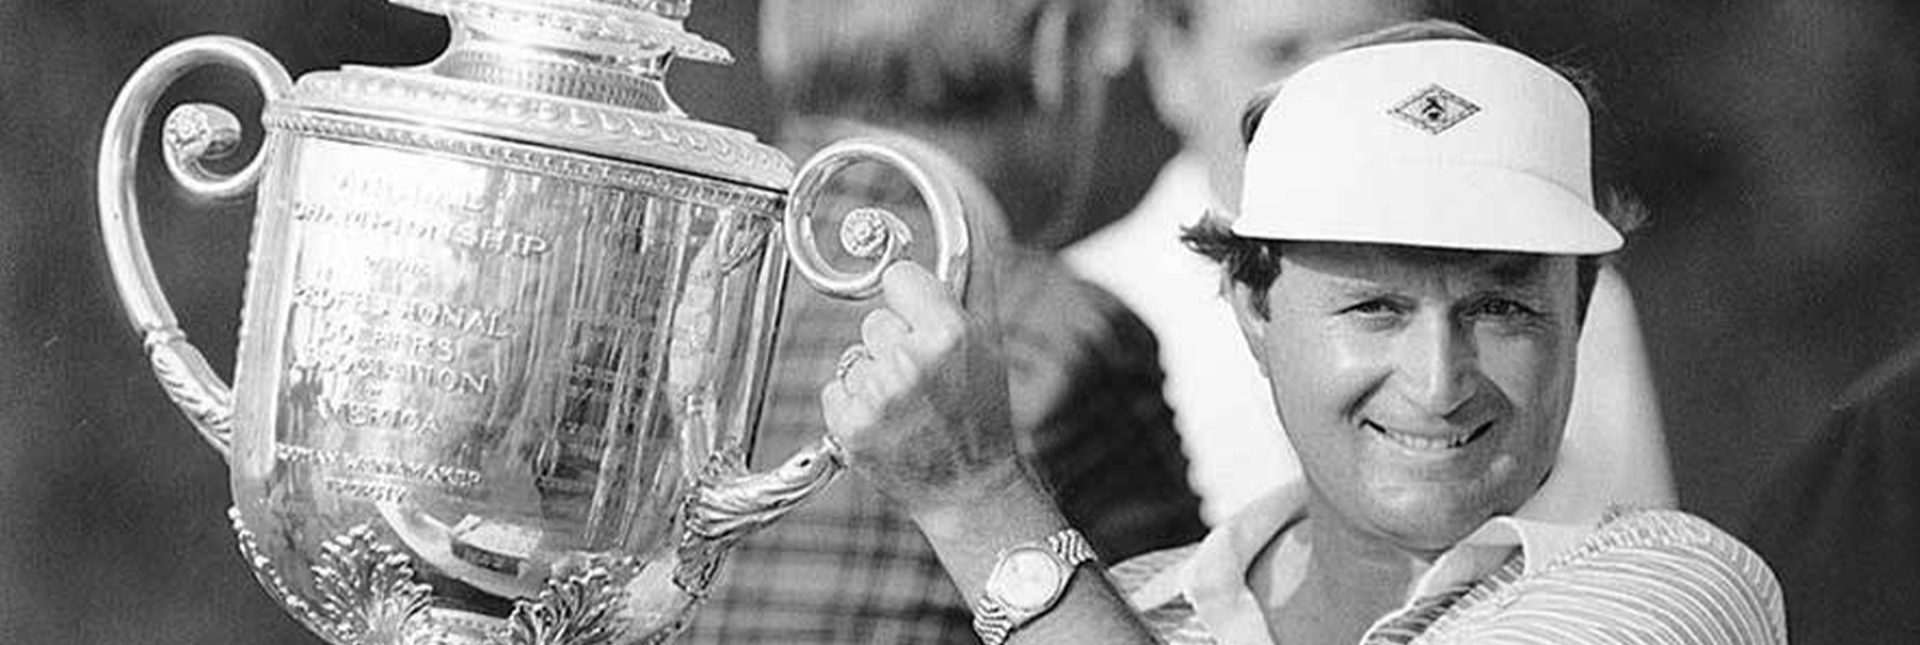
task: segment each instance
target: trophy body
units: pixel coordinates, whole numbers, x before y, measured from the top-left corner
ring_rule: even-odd
[[[634,577],[641,561],[664,575],[697,575],[712,563],[677,561],[711,554],[680,550],[683,491],[722,450],[738,461],[748,444],[784,275],[784,248],[775,244],[780,194],[631,164],[575,158],[501,142],[443,140],[393,124],[360,130],[314,115],[269,115],[284,133],[263,181],[234,397],[232,474],[237,513],[250,547],[267,562],[307,564],[261,569],[265,584],[288,600],[323,598],[339,610],[300,612],[316,629],[342,637],[378,630],[380,604],[423,601],[432,589],[481,607],[421,607],[445,619],[485,614],[484,605],[538,597],[548,579],[590,573]],[[335,570],[376,569],[407,553],[408,583],[384,589],[330,586],[315,547],[343,538],[386,541],[391,550],[339,550]],[[671,595],[628,619],[666,628],[682,609]],[[372,137],[407,137],[412,148],[386,147]]]
[[[563,644],[662,642],[675,633],[702,596],[730,541],[771,521],[832,479],[840,464],[827,439],[765,474],[746,471],[789,266],[832,295],[864,297],[904,243],[889,215],[864,209],[842,222],[843,245],[878,262],[864,274],[844,274],[820,261],[807,212],[829,175],[857,160],[895,164],[920,186],[941,233],[935,273],[960,286],[967,243],[947,160],[910,142],[858,142],[826,151],[796,175],[784,157],[745,134],[688,119],[667,99],[659,79],[672,57],[725,57],[724,50],[679,29],[685,2],[480,0],[406,3],[453,14],[456,43],[440,60],[413,71],[355,68],[310,74],[294,85],[263,51],[231,38],[195,38],[158,53],[123,90],[102,145],[102,224],[122,297],[167,391],[230,464],[239,546],[263,586],[311,629],[334,643]],[[233,177],[214,174],[199,164],[233,146],[237,120],[211,105],[183,105],[167,120],[166,164],[187,188],[214,197],[258,189],[235,383],[228,389],[181,334],[148,266],[129,178],[149,103],[173,77],[207,63],[250,72],[267,95],[265,143],[252,163]]]

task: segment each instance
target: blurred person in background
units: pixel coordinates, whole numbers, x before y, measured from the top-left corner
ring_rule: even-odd
[[[1789,627],[1793,641],[1802,645],[1852,645],[1920,642],[1920,615],[1914,600],[1920,597],[1920,341],[1913,342],[1856,380],[1832,406],[1818,429],[1765,483],[1746,511],[1744,536],[1775,568],[1793,615]]]
[[[1237,195],[1244,146],[1239,135],[1240,108],[1260,85],[1288,75],[1352,37],[1398,22],[1446,11],[1445,2],[1421,0],[1146,0],[1142,54],[1155,106],[1163,122],[1178,134],[1184,149],[1164,166],[1151,189],[1133,212],[1062,251],[1062,257],[1075,273],[1113,292],[1145,321],[1158,339],[1168,401],[1192,467],[1192,484],[1203,499],[1203,516],[1215,525],[1250,501],[1302,476],[1281,428],[1265,383],[1236,333],[1227,301],[1220,296],[1218,269],[1180,246],[1178,232],[1208,212],[1231,213],[1221,196]],[[1631,296],[1617,270],[1603,270],[1581,346],[1582,355],[1605,358],[1584,361],[1568,442],[1591,443],[1615,456],[1612,463],[1634,464],[1636,477],[1619,485],[1632,488],[1621,498],[1659,507],[1676,504],[1656,393]]]
[[[1451,22],[1429,21],[1391,27],[1362,37],[1262,93],[1248,111],[1245,177],[1237,219],[1208,218],[1183,234],[1190,247],[1222,266],[1239,330],[1271,386],[1289,437],[1304,457],[1305,481],[1262,498],[1194,545],[1149,554],[1099,575],[1095,557],[1015,457],[991,322],[963,310],[923,269],[903,262],[888,270],[882,308],[861,323],[860,360],[820,391],[828,424],[851,468],[897,502],[931,541],[956,584],[975,599],[976,628],[987,643],[1555,643],[1778,644],[1787,642],[1779,586],[1757,554],[1703,519],[1675,511],[1625,508],[1585,492],[1612,489],[1631,469],[1581,467],[1598,453],[1563,438],[1573,401],[1579,340],[1600,268],[1620,248],[1639,213],[1595,202],[1589,99],[1568,75]]]
[[[778,139],[797,159],[834,140],[881,132],[904,133],[946,150],[982,180],[966,196],[977,235],[969,307],[992,309],[1004,321],[1014,431],[1022,454],[1103,557],[1120,558],[1189,541],[1205,531],[1161,387],[1153,335],[1108,293],[1074,278],[1050,256],[1021,244],[1031,232],[1075,214],[1090,182],[1108,77],[1126,65],[1122,4],[1093,0],[775,0],[762,5],[762,56],[781,111]],[[905,517],[863,482],[850,478],[738,546],[684,640],[690,643],[927,643],[971,641],[969,606],[945,576],[933,551]],[[864,313],[879,305],[828,301],[805,287],[791,289],[756,459],[775,459],[823,432],[817,395]],[[849,206],[871,197],[907,213],[914,206],[898,178],[877,176],[850,188]],[[932,243],[931,233],[916,230],[916,244]]]

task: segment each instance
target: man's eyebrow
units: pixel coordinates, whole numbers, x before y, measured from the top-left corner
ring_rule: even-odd
[[[1333,277],[1331,288],[1327,292],[1338,298],[1352,300],[1360,300],[1395,295],[1400,292],[1393,286],[1372,280],[1346,277]]]
[[[1526,254],[1515,254],[1500,257],[1491,261],[1487,266],[1487,272],[1496,284],[1503,286],[1528,286],[1537,282],[1539,277],[1544,274],[1544,268],[1548,265],[1547,258],[1543,256]]]

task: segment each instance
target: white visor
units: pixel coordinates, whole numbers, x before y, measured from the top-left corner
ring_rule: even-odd
[[[1483,43],[1449,40],[1367,46],[1335,54],[1304,68],[1285,82],[1264,114],[1247,152],[1241,208],[1232,228],[1237,235],[1265,239],[1393,244],[1425,247],[1587,256],[1615,251],[1623,244],[1621,234],[1595,210],[1592,192],[1588,108],[1576,88],[1557,72],[1513,50]]]

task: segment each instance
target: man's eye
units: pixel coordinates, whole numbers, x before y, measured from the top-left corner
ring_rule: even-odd
[[[1342,313],[1356,314],[1364,316],[1384,316],[1397,314],[1401,312],[1401,308],[1396,304],[1385,299],[1372,299],[1355,304],[1343,309]]]
[[[1538,312],[1522,303],[1507,299],[1494,298],[1480,301],[1468,314],[1477,317],[1508,318],[1510,319],[1538,317]]]

